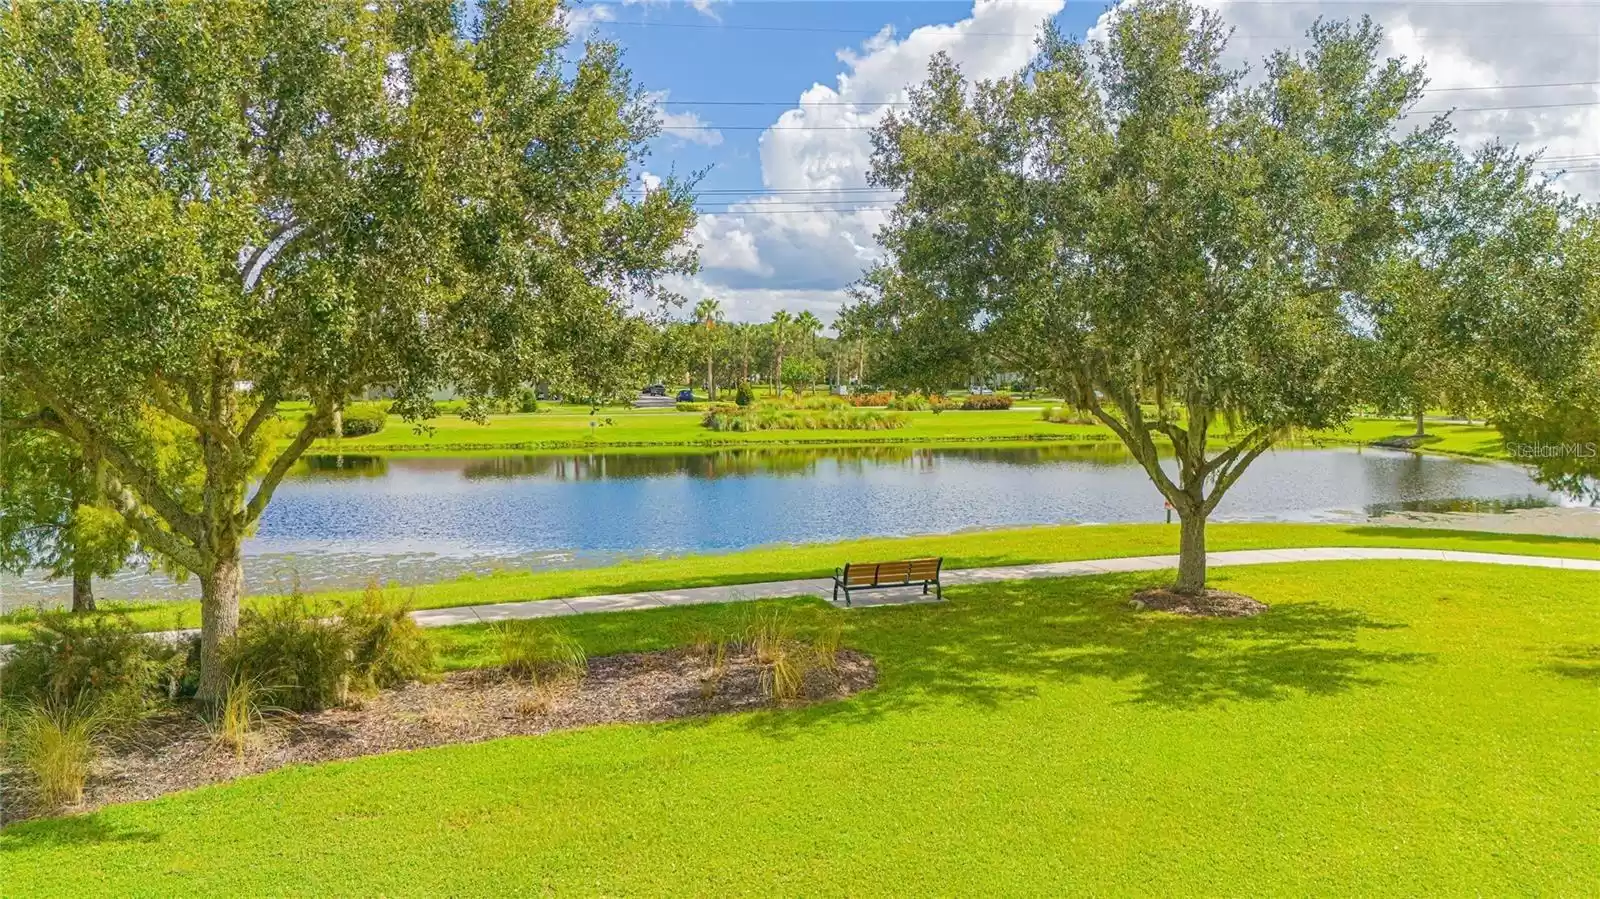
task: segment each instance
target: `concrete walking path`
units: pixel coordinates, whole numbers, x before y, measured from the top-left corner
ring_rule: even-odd
[[[821,578],[592,596],[418,610],[411,615],[423,627],[438,627],[519,619],[555,617],[602,612],[629,611],[687,605],[724,603],[813,594],[831,602],[833,584],[831,578]],[[1581,570],[1600,573],[1600,560],[1570,559],[1556,557],[1397,548],[1340,548],[1333,547],[1210,552],[1208,567],[1323,561],[1384,560],[1441,561]],[[1069,577],[1178,568],[1178,556],[1173,554],[965,569],[947,569],[941,577],[946,587],[1008,581]],[[899,590],[858,594],[853,600],[853,608],[934,601],[915,587]]]
[[[811,595],[832,602],[832,578],[819,578],[525,601],[416,610],[410,614],[423,627],[442,627],[523,619],[531,619]],[[1327,548],[1221,551],[1208,553],[1209,568],[1296,562],[1386,560],[1440,561],[1548,568],[1600,572],[1600,559],[1574,559],[1557,557],[1398,548]],[[1173,569],[1179,567],[1177,554],[1044,563],[971,569],[947,569],[941,574],[944,586],[952,586]],[[852,601],[854,608],[933,602],[933,595],[924,596],[918,587],[858,594]],[[176,640],[198,634],[198,629],[152,632],[162,639]],[[843,600],[834,605],[844,608]]]

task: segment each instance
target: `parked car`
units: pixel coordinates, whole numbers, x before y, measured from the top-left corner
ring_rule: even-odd
[[[993,395],[994,391],[990,388],[985,386],[974,386],[969,389],[969,395],[984,396]]]
[[[642,391],[644,395],[666,397],[666,386],[663,384],[653,384],[646,387]]]
[[[677,402],[695,402],[695,395],[691,389],[685,389],[680,391],[679,391],[676,397]]]

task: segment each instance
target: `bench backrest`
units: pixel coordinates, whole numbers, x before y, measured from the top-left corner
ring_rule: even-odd
[[[942,563],[940,558],[921,559],[876,563],[853,563],[845,565],[844,582],[847,587],[862,587],[895,584],[918,583],[936,580]]]

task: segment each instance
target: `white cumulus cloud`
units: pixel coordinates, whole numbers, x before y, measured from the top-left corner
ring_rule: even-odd
[[[1063,0],[979,0],[968,16],[952,24],[924,26],[901,36],[886,28],[860,45],[837,53],[842,69],[831,84],[814,84],[759,137],[763,195],[730,204],[727,210],[703,216],[697,229],[705,272],[698,285],[717,295],[737,320],[762,320],[787,299],[829,321],[846,300],[845,290],[881,253],[874,237],[895,195],[867,187],[871,153],[870,130],[893,104],[908,99],[908,89],[924,80],[931,56],[946,51],[974,78],[994,78],[1014,73],[1032,58],[1037,34],[1062,8]]]

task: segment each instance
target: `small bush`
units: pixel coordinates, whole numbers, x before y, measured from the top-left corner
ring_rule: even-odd
[[[731,412],[715,411],[707,413],[702,422],[703,426],[714,431],[744,432],[766,430],[887,430],[905,426],[908,422],[903,415],[846,407],[821,410],[791,409],[760,406]]]
[[[739,408],[736,404],[721,402],[712,403],[706,402],[680,402],[675,404],[678,412],[697,412],[701,413],[713,411],[727,413],[737,412]]]
[[[349,629],[324,609],[312,607],[299,591],[245,611],[228,653],[229,668],[234,677],[253,677],[260,686],[263,699],[290,711],[315,711],[344,703],[347,697],[353,668],[353,647]]]
[[[1042,420],[1053,423],[1075,425],[1095,425],[1099,423],[1092,415],[1079,411],[1056,406],[1052,406],[1041,410],[1041,416]]]
[[[902,411],[902,413],[924,413],[933,407],[933,400],[921,394],[902,394],[887,403],[891,410]]]
[[[377,433],[383,429],[387,420],[387,412],[385,407],[379,404],[364,404],[349,405],[342,411],[341,426],[341,437],[359,437]]]
[[[47,811],[81,802],[85,785],[100,742],[114,726],[102,706],[84,695],[69,700],[47,699],[26,702],[7,716],[5,731],[5,748],[12,770],[24,773],[25,790],[31,794],[31,805],[38,811]]]
[[[81,701],[95,705],[105,716],[115,711],[126,717],[136,717],[162,701],[173,698],[184,675],[187,648],[139,633],[130,618],[122,614],[75,615],[64,611],[41,612],[26,638],[16,643],[5,663],[3,674],[6,702],[47,702],[56,707]]]
[[[352,648],[352,670],[361,687],[371,689],[392,687],[408,682],[429,679],[438,668],[433,646],[410,615],[411,603],[389,598],[374,580],[369,580],[361,598],[340,608],[340,619],[348,633]]]
[[[992,394],[988,395],[969,395],[962,401],[960,409],[970,411],[1006,410],[1011,408],[1013,401],[1011,396],[1007,394]]]
[[[851,395],[848,399],[851,405],[858,407],[879,407],[888,406],[895,400],[896,396],[893,392],[887,391],[880,392],[858,393]]]
[[[505,669],[513,675],[540,683],[580,681],[587,674],[587,656],[581,644],[564,632],[544,622],[533,620],[516,620],[497,625],[500,660]]]
[[[735,396],[735,402],[737,406],[742,407],[750,406],[754,401],[754,395],[748,384],[742,383],[738,385]]]

